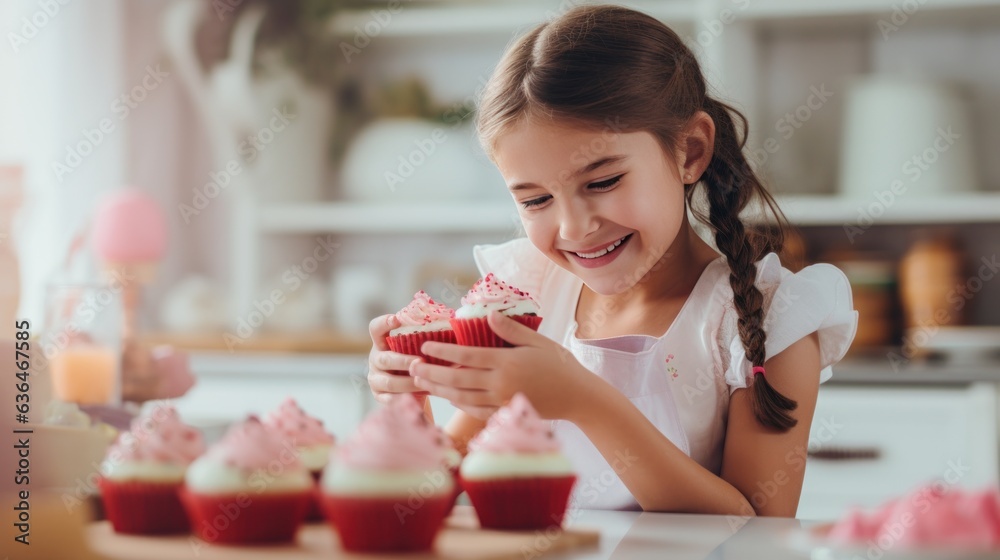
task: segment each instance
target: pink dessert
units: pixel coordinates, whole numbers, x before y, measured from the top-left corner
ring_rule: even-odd
[[[509,402],[490,417],[485,428],[469,442],[469,452],[483,452],[501,454],[537,454],[560,453],[560,447],[552,432],[551,422],[542,419],[523,393],[517,393]]]
[[[477,281],[462,299],[462,307],[454,313],[457,318],[469,318],[484,317],[493,311],[498,311],[504,314],[513,316],[537,313],[539,308],[537,304],[528,293],[508,284],[496,277],[492,272],[483,278]]]
[[[161,345],[151,348],[150,353],[154,372],[159,381],[157,398],[165,399],[182,397],[195,383],[195,379],[190,369],[188,354],[168,345]]]
[[[113,263],[151,263],[159,261],[166,250],[168,231],[163,211],[155,199],[136,189],[131,188],[115,192],[106,198],[98,208],[94,218],[92,231],[94,247],[98,255],[103,261]]]
[[[263,469],[267,469],[273,462],[280,463],[285,473],[298,475],[304,468],[292,445],[273,430],[265,426],[257,416],[251,415],[245,420],[232,425],[221,439],[210,447],[193,468],[205,465],[234,469],[240,473],[252,475]],[[210,491],[216,489],[196,481],[195,486]]]
[[[979,491],[948,488],[940,483],[925,486],[904,497],[889,502],[869,513],[855,509],[831,527],[827,536],[829,540],[840,545],[886,550],[943,549],[979,551],[1000,549],[1000,491],[995,487]]]
[[[323,503],[326,514],[337,532],[345,549],[354,552],[429,550],[454,500],[452,477],[445,466],[445,451],[436,429],[426,420],[421,407],[411,395],[395,395],[386,406],[374,411],[367,417],[353,436],[338,445],[322,480]]]
[[[175,409],[165,403],[145,407],[140,416],[133,420],[130,430],[122,434],[109,449],[101,468],[100,488],[107,516],[116,532],[136,534],[159,534],[185,532],[190,528],[178,495],[188,466],[206,449],[199,430],[182,423]]]
[[[355,434],[337,447],[331,462],[334,469],[339,466],[362,471],[404,472],[414,469],[421,471],[438,469],[445,461],[445,449],[437,428],[428,422],[421,406],[411,395],[401,394],[392,396],[388,404],[373,411],[362,423]]]
[[[133,420],[129,431],[120,435],[110,449],[104,464],[106,473],[118,473],[135,469],[140,465],[148,464],[181,466],[185,468],[205,451],[205,445],[201,433],[195,428],[182,423],[176,410],[171,404],[155,403],[145,407],[141,414]]]
[[[461,301],[463,305],[455,312],[455,316],[451,321],[458,343],[467,346],[502,347],[511,345],[493,333],[486,318],[494,311],[510,317],[528,327],[537,330],[542,320],[538,315],[540,308],[529,294],[508,284],[490,273],[487,276],[477,281]]]
[[[450,363],[425,355],[422,350],[422,345],[428,341],[455,343],[456,339],[450,321],[455,312],[446,305],[436,302],[421,290],[415,294],[412,301],[405,307],[395,314],[400,326],[392,330],[386,338],[386,342],[392,352],[421,357],[425,362],[437,365],[450,365]],[[396,370],[391,372],[401,375],[408,375],[407,371]]]
[[[288,397],[277,408],[267,413],[262,420],[263,424],[275,430],[290,443],[295,447],[299,454],[299,458],[309,472],[318,473],[325,467],[336,438],[324,428],[322,421],[307,414],[292,397]]]
[[[327,463],[335,442],[334,436],[327,431],[320,420],[308,415],[295,400],[289,397],[277,408],[264,416],[263,423],[281,434],[296,450],[302,463],[311,474],[314,480],[318,482]],[[314,491],[314,498],[306,517],[306,521],[319,521],[323,518],[319,502],[318,486]]]
[[[435,301],[425,292],[421,290],[414,294],[412,301],[394,315],[401,326],[390,331],[390,336],[409,334],[419,332],[450,330],[450,320],[454,315],[454,311],[446,305]]]
[[[469,444],[469,453],[463,461],[460,469],[462,485],[475,508],[483,528],[511,529],[542,529],[561,525],[576,476],[568,459],[561,453],[559,445],[552,432],[551,422],[541,418],[524,395],[519,393],[489,419],[487,425]]]
[[[191,518],[194,531],[205,542],[223,544],[271,542],[284,542],[292,540],[305,517],[313,497],[314,482],[300,460],[294,447],[276,432],[253,416],[230,427],[225,436],[190,466],[186,475],[182,499]],[[238,511],[240,515],[219,519],[219,511]]]

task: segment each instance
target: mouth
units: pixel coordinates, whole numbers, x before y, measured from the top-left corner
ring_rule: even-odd
[[[575,257],[575,261],[585,267],[591,268],[605,265],[615,259],[621,251],[621,248],[628,243],[633,234],[629,234],[604,247],[592,252],[583,252],[567,251],[567,253]]]
[[[622,238],[621,238],[605,247],[594,252],[587,253],[573,252],[578,257],[586,259],[593,259],[601,257],[616,250],[621,244],[631,236],[630,234]]]

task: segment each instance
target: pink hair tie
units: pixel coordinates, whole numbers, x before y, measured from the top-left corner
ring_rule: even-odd
[[[758,374],[763,376],[765,373],[765,368],[762,366],[755,366],[752,368],[752,372],[754,376],[758,375]]]

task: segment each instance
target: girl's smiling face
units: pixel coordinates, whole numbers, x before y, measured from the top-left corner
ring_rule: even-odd
[[[634,286],[665,254],[685,222],[686,210],[683,185],[678,164],[651,133],[587,129],[530,119],[521,121],[499,137],[494,145],[493,156],[516,202],[528,239],[558,265],[582,279],[591,290],[602,295],[619,294]]]

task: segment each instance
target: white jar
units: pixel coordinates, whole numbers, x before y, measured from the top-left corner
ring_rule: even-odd
[[[341,178],[341,187],[345,199],[360,201],[395,203],[472,200],[492,195],[507,196],[502,180],[489,161],[482,155],[468,126],[456,126],[417,119],[392,118],[376,121],[360,132],[352,142],[345,156]]]
[[[941,196],[955,192],[976,190],[979,186],[974,157],[974,132],[965,103],[959,91],[946,85],[915,79],[876,77],[857,81],[849,88],[846,101],[839,187],[841,193],[853,198],[869,199],[882,191],[892,191],[895,196]]]

